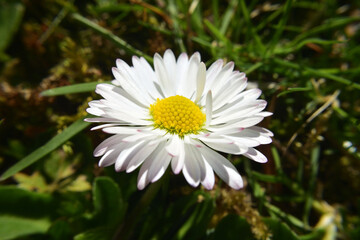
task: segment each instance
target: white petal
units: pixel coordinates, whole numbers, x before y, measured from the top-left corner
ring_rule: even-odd
[[[138,134],[142,132],[147,130],[148,128],[141,127],[137,127],[121,126],[117,126],[113,127],[107,127],[102,130],[105,132],[111,134],[124,134],[128,135]]]
[[[200,140],[203,142],[208,146],[218,151],[234,154],[237,154],[235,155],[241,154],[245,152],[244,149],[239,147],[233,140],[225,138],[222,136],[214,136],[213,138],[210,134],[211,137],[199,137],[199,141]]]
[[[233,77],[229,80],[230,84],[229,85],[225,85],[224,84],[223,89],[220,90],[218,94],[214,100],[214,110],[216,110],[228,103],[233,101],[236,95],[237,95],[245,89],[247,84],[247,80],[244,73],[235,73]]]
[[[86,112],[92,115],[99,116],[101,116],[105,114],[106,113],[102,110],[98,108],[88,108],[87,107]]]
[[[234,166],[225,158],[221,155],[205,146],[204,146],[200,148],[199,148],[204,158],[210,165],[218,176],[224,181],[231,187],[235,189],[239,189],[243,187],[243,183],[242,179],[240,175]]]
[[[212,116],[212,93],[210,90],[207,94],[206,99],[206,110],[205,115],[206,113],[206,119],[205,128],[206,128],[211,124]]]
[[[149,169],[149,171],[147,177],[149,181],[153,183],[154,182],[161,178],[161,177],[165,172],[170,162],[171,158],[171,156],[164,150],[166,149],[162,149],[162,150],[155,158],[152,164]]]
[[[210,90],[213,85],[213,82],[216,81],[216,78],[218,74],[221,70],[224,62],[222,61],[224,60],[220,59],[211,64],[211,65],[208,69],[206,73],[206,82],[204,91],[207,92]]]
[[[205,160],[203,160],[203,165],[201,173],[201,184],[206,188],[204,189],[211,190],[213,187],[215,182],[215,178],[213,170],[209,163]]]
[[[223,85],[229,84],[228,83],[229,77],[233,71],[234,67],[234,63],[232,62],[230,62],[226,64],[218,74],[216,77],[217,78],[213,81],[211,86],[209,86],[212,91],[214,96],[217,96]]]
[[[144,91],[140,90],[132,79],[129,79],[129,76],[125,73],[121,71],[117,68],[113,67],[112,72],[114,76],[119,83],[122,88],[131,96],[141,103],[146,103],[146,105],[148,105],[152,103],[152,102],[149,97],[144,94]]]
[[[115,163],[116,159],[116,158],[115,154],[119,154],[115,152],[114,153],[115,149],[110,149],[112,150],[107,151],[100,160],[98,166],[100,167],[104,167],[109,166]]]
[[[195,103],[199,102],[199,101],[202,96],[205,84],[206,78],[206,67],[204,63],[202,61],[199,66],[196,79],[197,79],[196,97],[195,102]]]
[[[153,163],[155,159],[158,155],[161,150],[162,152],[165,145],[165,142],[161,142],[158,146],[146,159],[141,166],[138,176],[138,181],[137,186],[139,190],[141,190],[145,188],[150,182],[147,176],[148,176],[149,169]]]
[[[145,142],[139,142],[134,144],[132,143],[126,143],[125,147],[124,147],[119,155],[116,160],[115,165],[115,170],[118,171],[124,171],[127,167],[130,161],[139,150],[143,147],[144,143]]]
[[[117,124],[103,124],[101,125],[100,125],[93,127],[90,129],[91,131],[101,129],[107,127],[117,126]]]
[[[94,153],[93,153],[95,157],[98,157],[103,155],[104,153],[105,155],[106,150],[113,147],[114,145],[119,144],[124,136],[119,135],[115,135],[106,139],[95,148]]]
[[[117,119],[111,118],[105,118],[102,117],[98,118],[88,118],[84,119],[84,121],[89,122],[111,122],[115,123],[119,125],[122,124],[126,124],[126,125],[128,124],[124,122]]]
[[[138,94],[136,95],[131,95],[135,98],[142,102],[146,101],[148,105],[149,104],[154,101],[149,95],[149,89],[145,87],[144,80],[137,75],[134,68],[135,67],[131,67],[121,59],[117,59],[116,62],[117,68],[120,72],[124,78],[128,80],[125,87],[123,84],[125,83],[121,82],[121,86],[125,89],[129,89],[129,87],[134,91]]]
[[[268,161],[266,157],[260,152],[257,150],[253,148],[249,148],[248,152],[244,153],[243,155],[257,162],[262,163],[266,163]]]
[[[219,124],[228,122],[231,120],[241,118],[251,117],[262,111],[266,106],[266,101],[262,100],[257,100],[257,101],[249,105],[245,105],[237,104],[239,105],[213,115],[212,124]]]
[[[182,95],[181,89],[180,86],[182,86],[183,82],[187,81],[186,80],[186,76],[189,62],[188,56],[186,53],[182,53],[178,58],[176,64],[176,73],[175,77],[176,81],[176,94],[178,95]]]
[[[152,144],[145,146],[138,151],[133,157],[130,161],[127,167],[126,172],[128,173],[133,171],[142,163],[143,163],[146,158],[155,150],[158,145],[158,141],[156,144]]]
[[[179,148],[179,152],[178,156],[174,156],[171,162],[171,166],[173,171],[175,174],[179,174],[182,169],[183,169],[185,158],[185,151],[184,142],[182,141],[180,141],[178,146]]]
[[[165,66],[163,60],[160,55],[156,53],[154,56],[154,65],[156,76],[157,74],[158,81],[165,97],[169,97],[174,95],[173,89],[171,85],[171,80],[170,82],[169,77]]]
[[[187,181],[191,186],[196,187],[199,185],[201,176],[199,160],[202,160],[200,155],[198,151],[193,151],[193,146],[190,144],[185,144],[185,159],[184,166],[182,170],[184,176]]]
[[[200,54],[197,52],[190,57],[186,75],[184,76],[183,80],[179,86],[180,90],[180,95],[181,95],[190,99],[193,96],[195,98],[194,93],[196,89],[197,80],[196,80],[198,69],[200,62]],[[196,100],[195,99],[191,99],[194,100]]]
[[[104,155],[101,158],[98,164],[100,168],[101,167],[106,167],[111,165],[115,163],[117,158],[120,153],[122,149],[121,144],[119,144],[114,148],[108,149]]]
[[[177,64],[176,66],[176,61],[175,57],[173,53],[170,49],[167,49],[164,54],[163,60],[165,68],[166,68],[168,79],[170,86],[172,89],[171,94],[174,95],[176,91],[178,82],[176,81],[176,77],[173,76],[177,74],[176,70]]]
[[[274,115],[272,114],[274,113],[264,111],[264,112],[257,113],[256,116],[266,117]]]
[[[138,76],[139,79],[142,79],[142,84],[144,84],[144,89],[148,90],[148,94],[152,97],[154,101],[158,98],[162,97],[156,87],[157,78],[155,73],[154,71],[150,65],[143,57],[139,58],[135,56],[132,59],[133,64],[135,71],[135,72]]]
[[[172,156],[179,156],[182,146],[182,141],[179,137],[178,135],[173,135],[169,140],[165,148],[168,153]]]

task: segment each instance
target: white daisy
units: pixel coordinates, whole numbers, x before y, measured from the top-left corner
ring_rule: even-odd
[[[172,170],[175,174],[182,172],[187,181],[191,186],[196,187],[201,183],[206,189],[212,189],[215,182],[214,172],[232,188],[239,189],[243,187],[243,181],[236,168],[224,157],[216,151],[232,154],[242,155],[261,163],[267,162],[267,158],[253,147],[271,142],[272,133],[267,129],[254,126],[272,113],[263,111],[266,106],[266,101],[257,98],[262,94],[259,89],[244,90],[247,85],[247,79],[244,73],[234,70],[234,63],[230,62],[224,65],[223,59],[217,60],[207,70],[205,64],[201,61],[199,53],[195,53],[189,58],[184,52],[176,59],[172,51],[167,49],[162,58],[158,53],[154,57],[154,70],[144,58],[132,57],[132,67],[119,58],[112,70],[115,80],[110,84],[98,84],[95,91],[101,95],[103,99],[91,101],[86,112],[99,117],[85,119],[90,122],[99,122],[106,123],[91,129],[101,129],[105,132],[113,135],[101,143],[94,151],[94,157],[101,157],[99,166],[104,167],[114,164],[116,171],[132,172],[141,165],[137,185],[139,189],[143,189],[151,182],[155,182],[163,175],[170,163]]]

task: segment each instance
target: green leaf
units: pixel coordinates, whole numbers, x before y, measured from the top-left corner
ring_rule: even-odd
[[[94,215],[95,219],[100,220],[99,224],[103,224],[107,226],[117,226],[123,218],[127,205],[123,200],[122,195],[118,186],[111,178],[107,177],[96,177],[93,188],[93,196],[95,212]]]
[[[212,24],[209,20],[205,19],[204,18],[204,23],[209,30],[215,37],[226,45],[230,44],[229,43],[229,41],[224,34],[222,34],[218,28]]]
[[[278,240],[299,240],[299,239],[294,232],[292,232],[288,226],[280,221],[280,220],[269,218],[265,218],[264,221],[272,232],[272,238]]]
[[[91,190],[91,184],[87,181],[87,177],[84,175],[79,175],[76,179],[72,181],[69,185],[65,187],[65,190],[70,191],[77,192],[81,192]]]
[[[21,1],[19,0],[14,0],[10,1],[4,0],[0,0],[0,52],[3,52],[9,44],[14,34],[17,30],[20,24],[25,10],[23,5]]]
[[[86,92],[90,92],[95,90],[97,85],[101,83],[110,83],[110,81],[105,81],[107,82],[95,82],[85,83],[75,84],[67,86],[60,87],[47,90],[46,90],[42,92],[41,93],[42,96],[53,96],[78,93]]]
[[[251,240],[255,239],[251,231],[251,228],[249,224],[246,220],[246,219],[241,217],[237,215],[230,214],[225,217],[220,221],[215,230],[214,236],[214,240],[239,240],[237,239],[246,240]]]
[[[74,240],[111,240],[113,235],[113,229],[106,227],[100,227],[98,228],[92,229],[79,234],[74,237]]]
[[[77,13],[73,13],[72,15],[73,19],[79,22],[92,29],[101,35],[105,38],[113,42],[119,48],[124,50],[130,54],[132,54],[144,57],[145,59],[151,63],[152,63],[153,59],[139,50],[134,48],[134,47],[129,44],[124,40],[115,35],[110,31],[104,28],[96,23],[91,21],[88,19]]]
[[[0,239],[4,240],[17,238],[19,237],[28,235],[33,234],[41,234],[46,233],[46,232],[50,226],[50,221],[47,219],[30,219],[12,216],[0,216]]]
[[[32,191],[43,192],[45,192],[49,190],[44,177],[37,171],[36,171],[32,173],[34,174],[29,175],[22,173],[18,173],[14,175],[14,179],[18,184],[19,187],[25,189]]]
[[[42,193],[32,192],[27,190],[21,189],[16,186],[6,186],[0,186],[0,215],[16,215],[28,218],[43,218],[47,216],[51,215],[54,209],[54,201],[51,195]]]
[[[60,146],[79,132],[91,124],[87,122],[85,122],[83,117],[72,124],[68,127],[62,132],[54,137],[48,142],[43,146],[39,148],[18,162],[3,173],[0,178],[0,181],[4,180],[8,178],[39,160],[46,155]]]
[[[286,90],[278,94],[277,97],[278,97],[288,94],[288,93],[299,92],[309,91],[313,89],[309,87],[299,87],[297,88],[289,88]]]
[[[70,223],[65,220],[61,220],[63,219],[59,220],[54,221],[51,226],[48,230],[47,235],[51,236],[48,238],[52,240],[57,240],[72,239],[72,235],[71,230]]]
[[[322,32],[329,31],[329,30],[338,28],[343,26],[360,20],[360,17],[356,16],[354,17],[337,17],[332,19],[328,19],[323,23],[318,26],[311,29],[309,29],[296,37],[290,44],[294,46],[298,44],[298,42],[302,41],[302,40],[311,36],[317,35]]]
[[[214,200],[209,194],[193,194],[194,205],[189,208],[184,215],[188,217],[179,230],[177,234],[177,239],[201,239],[204,235],[206,231],[207,226],[210,221],[215,209],[215,205]],[[199,203],[199,196],[201,200],[202,199]]]

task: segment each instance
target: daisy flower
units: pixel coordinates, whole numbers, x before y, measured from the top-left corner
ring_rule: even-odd
[[[94,151],[94,157],[100,157],[99,166],[104,167],[114,164],[116,171],[125,171],[129,173],[140,167],[137,184],[138,189],[143,189],[150,183],[159,180],[170,164],[175,175],[182,172],[186,180],[191,186],[196,187],[201,183],[206,189],[212,189],[215,182],[215,173],[232,188],[239,189],[243,187],[243,181],[236,168],[223,156],[219,152],[244,156],[261,163],[267,162],[267,158],[254,147],[264,144],[269,144],[273,135],[269,130],[261,127],[254,126],[272,113],[263,111],[267,104],[265,100],[258,99],[261,94],[259,89],[245,90],[247,85],[247,79],[244,73],[234,70],[234,62],[225,63],[221,59],[216,61],[207,70],[205,64],[201,60],[199,53],[195,53],[189,58],[187,54],[183,53],[176,59],[171,50],[166,50],[163,57],[156,53],[154,57],[154,69],[144,58],[132,57],[132,67],[119,58],[116,62],[116,67],[112,68],[112,72],[115,78],[111,84],[97,84],[96,91],[103,99],[91,101],[87,112],[98,117],[85,119],[89,122],[99,122],[103,124],[91,129],[101,129],[105,132],[113,135],[101,143]]]

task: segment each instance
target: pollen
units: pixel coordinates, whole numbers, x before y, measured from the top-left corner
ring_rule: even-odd
[[[153,104],[149,108],[150,114],[154,123],[154,127],[165,130],[169,133],[179,135],[181,138],[188,134],[197,134],[203,130],[203,127],[206,120],[206,116],[196,104],[187,98],[182,96],[176,95],[161,100],[159,99]]]

